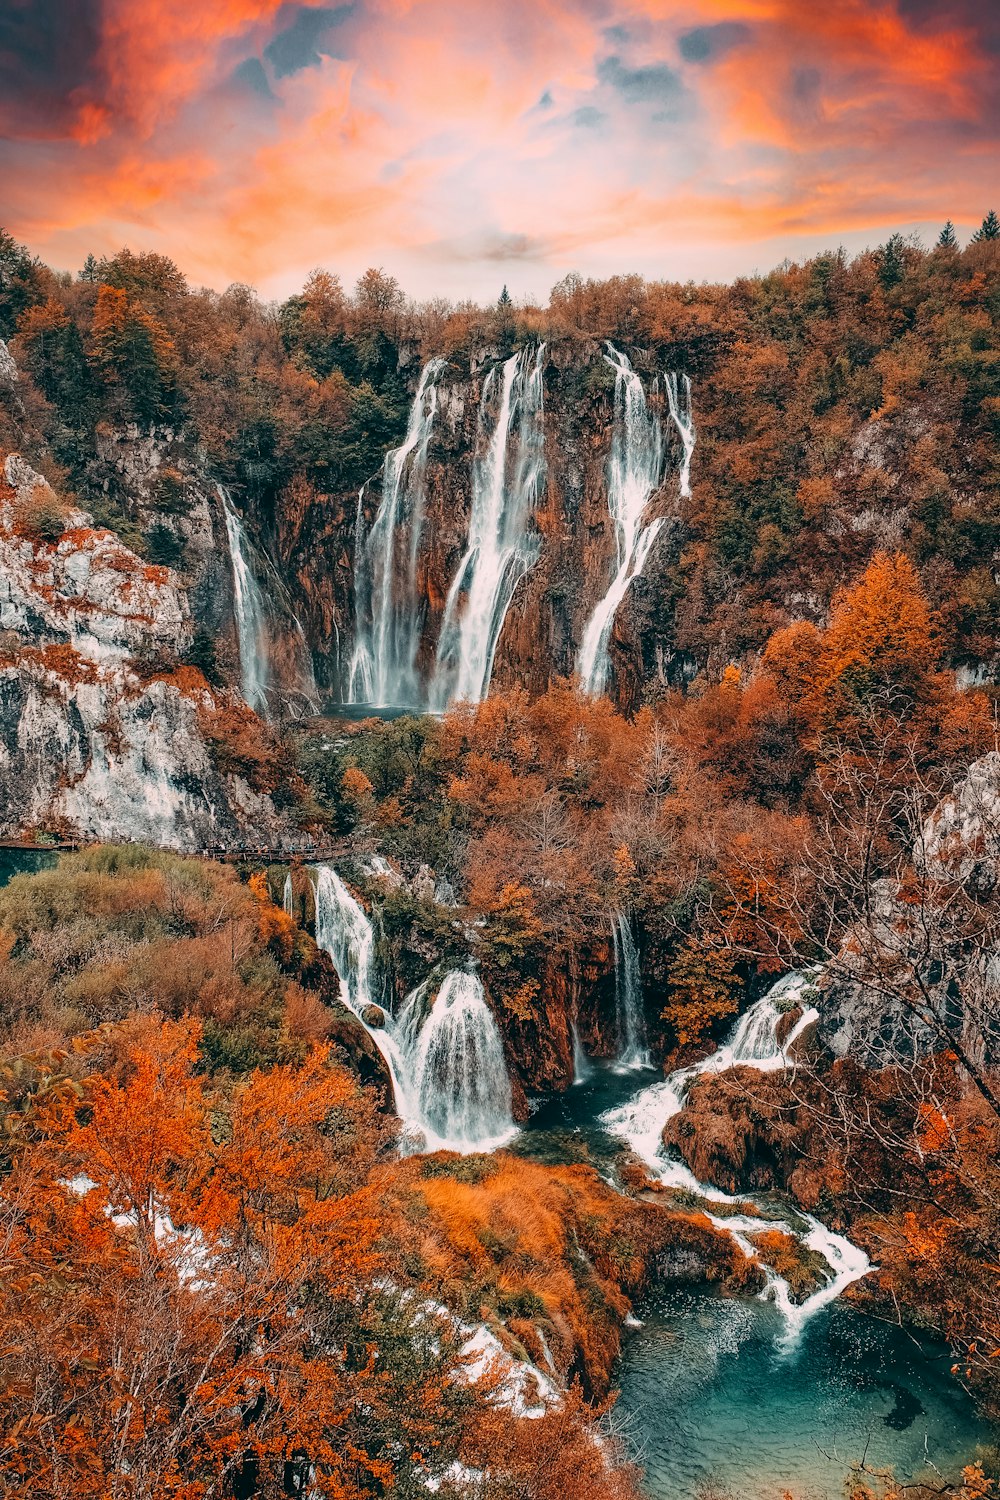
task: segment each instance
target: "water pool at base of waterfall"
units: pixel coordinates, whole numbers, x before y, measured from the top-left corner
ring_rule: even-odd
[[[928,1459],[950,1479],[996,1440],[950,1372],[952,1361],[946,1348],[877,1320],[842,1298],[813,1316],[788,1354],[778,1352],[787,1325],[775,1305],[755,1298],[725,1297],[703,1287],[657,1287],[636,1311],[644,1326],[627,1332],[614,1383],[622,1392],[615,1412],[646,1472],[645,1491],[654,1500],[700,1500],[717,1491],[741,1500],[779,1500],[786,1489],[798,1500],[841,1500],[850,1466],[866,1456],[870,1468],[892,1466],[902,1480],[925,1473]],[[624,1070],[606,1062],[591,1062],[585,1081],[539,1101],[509,1150],[546,1163],[586,1162],[610,1180],[625,1145],[600,1116],[628,1102],[661,1075],[656,1069]]]
[[[841,1500],[850,1467],[864,1461],[871,1470],[891,1467],[901,1481],[955,1479],[964,1464],[993,1452],[990,1428],[976,1417],[970,1400],[951,1374],[948,1349],[870,1317],[843,1300],[823,1310],[807,1325],[795,1350],[782,1358],[774,1352],[782,1321],[773,1305],[753,1299],[731,1299],[693,1288],[660,1288],[637,1311],[644,1326],[628,1334],[615,1379],[621,1393],[616,1411],[645,1470],[645,1490],[652,1500],[691,1500],[717,1490],[740,1500],[778,1500],[787,1489],[799,1500]]]

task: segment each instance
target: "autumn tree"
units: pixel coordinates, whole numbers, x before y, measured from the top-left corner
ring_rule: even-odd
[[[123,290],[103,285],[98,294],[91,333],[90,356],[95,369],[125,417],[147,424],[163,419],[173,410],[177,399],[177,367],[174,346],[164,326]]]

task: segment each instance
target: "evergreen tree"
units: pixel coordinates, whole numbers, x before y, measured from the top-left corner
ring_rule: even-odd
[[[32,258],[24,246],[20,245],[0,227],[0,338],[10,339],[15,331],[18,320],[24,310],[42,300],[42,269],[38,261]]]
[[[991,209],[985,217],[980,228],[973,236],[973,242],[979,242],[1000,239],[1000,221],[995,211]]]
[[[512,300],[505,283],[498,299],[498,308],[502,311],[508,311],[512,305]]]
[[[958,248],[958,243],[953,224],[951,220],[948,220],[941,231],[938,238],[937,243],[938,248],[946,249],[950,250]]]
[[[93,253],[89,253],[79,274],[78,280],[93,283],[102,281],[102,268]]]
[[[895,233],[875,253],[880,279],[884,287],[888,289],[901,281],[905,271],[905,243],[901,234]]]

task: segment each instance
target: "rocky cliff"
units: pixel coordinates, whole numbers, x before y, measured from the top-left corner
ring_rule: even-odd
[[[6,455],[0,487],[0,766],[4,795],[0,811],[0,834],[11,839],[38,829],[84,839],[142,839],[177,848],[270,843],[293,846],[301,840],[284,815],[279,814],[253,754],[238,763],[240,731],[253,738],[259,730],[230,689],[212,686],[189,661],[196,630],[217,626],[220,659],[232,654],[225,623],[226,593],[212,512],[206,494],[193,487],[187,493],[183,535],[189,551],[186,580],[174,569],[146,562],[88,513],[62,503],[45,479],[17,454]],[[142,497],[157,454],[149,439],[121,442],[117,460],[130,469],[133,492]]]

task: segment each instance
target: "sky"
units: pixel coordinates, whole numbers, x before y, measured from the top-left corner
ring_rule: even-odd
[[[590,277],[629,272],[673,280],[726,279],[842,244],[856,251],[898,230],[930,237],[951,217],[963,240],[1000,199],[1000,0],[435,0],[355,0],[342,4],[256,0],[0,0],[0,223],[56,269],[78,270],[86,255],[155,249],[174,258],[194,284],[252,283],[264,297],[288,295],[320,264],[350,283],[369,265],[382,266],[415,298],[493,299],[505,283],[515,297],[541,297],[571,269]]]

